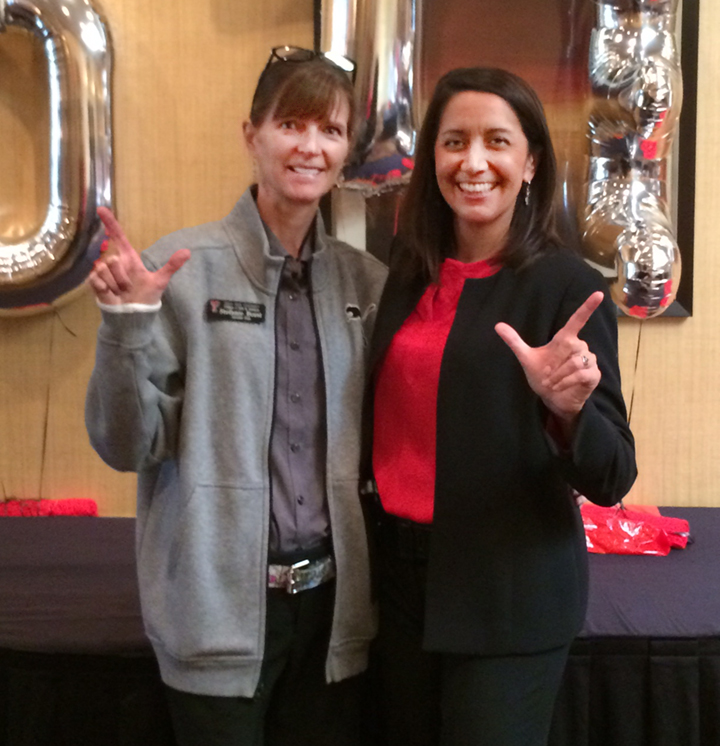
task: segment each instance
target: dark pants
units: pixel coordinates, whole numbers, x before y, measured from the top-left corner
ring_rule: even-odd
[[[425,652],[422,647],[426,573],[426,540],[419,538],[420,551],[415,553],[405,540],[399,548],[396,541],[380,536],[379,577],[380,627],[375,652],[381,702],[381,729],[385,734],[387,746],[544,746],[547,741],[555,700],[561,681],[569,646],[535,654],[506,656],[475,656]]]
[[[281,589],[268,589],[265,654],[259,685],[254,698],[202,696],[166,688],[178,746],[322,746],[360,746],[360,676],[338,683],[326,684],[325,667],[333,612],[334,580],[315,588],[292,595]]]

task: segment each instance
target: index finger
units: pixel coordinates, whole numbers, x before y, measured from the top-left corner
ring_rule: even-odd
[[[604,298],[603,291],[596,291],[576,310],[568,320],[563,328],[564,331],[576,336],[578,335],[592,315],[602,302]]]
[[[128,240],[120,224],[111,210],[100,205],[97,209],[97,213],[104,225],[106,233],[109,239],[114,241],[121,252],[132,251],[133,255],[137,253]]]

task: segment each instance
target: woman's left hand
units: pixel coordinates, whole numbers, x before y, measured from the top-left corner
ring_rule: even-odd
[[[530,347],[511,326],[505,323],[497,323],[495,330],[511,349],[522,366],[529,384],[535,393],[540,396],[547,408],[567,425],[573,423],[590,395],[597,386],[601,378],[595,355],[589,350],[588,345],[577,336],[604,298],[603,293],[598,290],[588,298],[546,345],[535,348]]]

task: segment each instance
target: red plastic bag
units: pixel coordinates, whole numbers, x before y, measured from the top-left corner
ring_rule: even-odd
[[[689,536],[689,525],[686,520],[628,509],[621,506],[603,507],[588,502],[581,504],[581,511],[585,532],[588,552],[604,554],[639,554],[663,556],[667,555],[671,548],[684,548],[687,544]]]

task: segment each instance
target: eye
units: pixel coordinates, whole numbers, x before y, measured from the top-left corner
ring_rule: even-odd
[[[506,137],[502,136],[496,136],[491,139],[490,144],[495,147],[505,147],[511,144]]]
[[[447,137],[442,142],[443,147],[449,150],[461,150],[464,146],[464,142],[461,138],[453,137]]]
[[[324,129],[325,133],[335,137],[340,137],[344,136],[344,132],[342,128],[336,125],[327,125]]]
[[[293,130],[298,129],[297,121],[295,120],[282,120],[279,124],[280,129]]]

